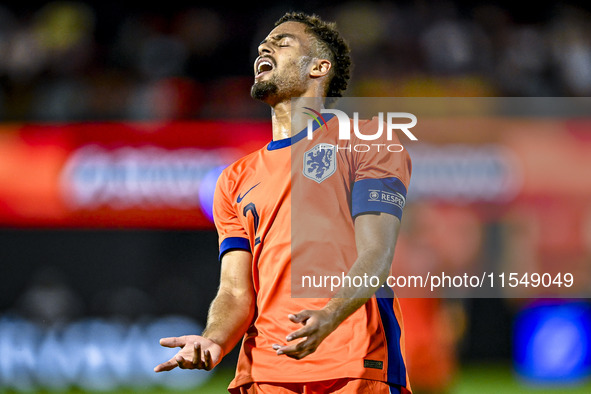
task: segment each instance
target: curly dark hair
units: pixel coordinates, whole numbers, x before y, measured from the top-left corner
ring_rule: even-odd
[[[314,14],[310,15],[302,12],[288,12],[279,19],[275,24],[275,27],[283,23],[292,21],[302,23],[306,25],[306,32],[311,33],[315,38],[317,43],[316,54],[326,58],[332,62],[332,74],[326,89],[326,97],[341,97],[343,93],[346,89],[350,78],[351,66],[350,47],[340,35],[336,28],[336,23],[323,21],[319,16]]]

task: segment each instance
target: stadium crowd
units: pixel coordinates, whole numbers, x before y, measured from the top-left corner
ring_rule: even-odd
[[[249,97],[255,48],[269,26],[287,9],[300,7],[296,2],[274,6],[259,2],[256,6],[216,3],[205,7],[168,4],[132,6],[109,2],[52,1],[25,5],[1,5],[0,11],[0,119],[7,121],[36,121],[235,118],[267,118],[267,108]],[[306,4],[304,11],[312,11],[336,21],[353,48],[354,77],[347,96],[586,96],[591,95],[591,19],[588,11],[577,6],[551,3],[529,11],[517,12],[500,3],[476,6],[455,2],[347,2],[313,1]]]

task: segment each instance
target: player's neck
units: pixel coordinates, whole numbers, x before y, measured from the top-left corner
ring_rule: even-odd
[[[309,112],[309,108],[319,111],[323,108],[323,103],[324,99],[320,97],[306,97],[300,99],[283,101],[277,104],[272,107],[272,126],[273,140],[275,141],[291,137],[301,131],[305,129],[310,118],[305,112]]]

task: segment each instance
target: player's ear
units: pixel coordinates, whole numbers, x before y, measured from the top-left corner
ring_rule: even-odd
[[[329,72],[332,66],[331,62],[327,59],[314,59],[312,63],[312,67],[310,71],[310,76],[314,78],[321,77],[328,75]]]

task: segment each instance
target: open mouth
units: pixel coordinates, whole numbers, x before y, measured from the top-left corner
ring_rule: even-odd
[[[258,77],[273,70],[274,66],[273,62],[268,58],[260,58],[256,60],[255,69],[255,76]]]

